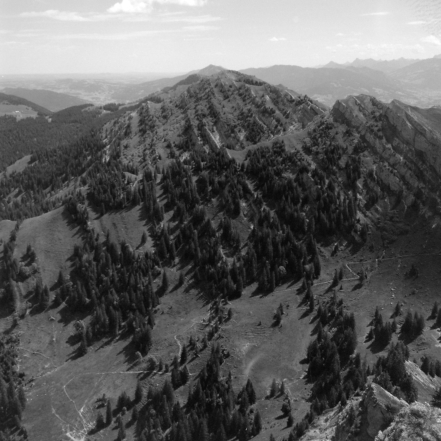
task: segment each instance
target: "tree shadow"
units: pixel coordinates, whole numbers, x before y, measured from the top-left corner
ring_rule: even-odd
[[[123,347],[123,349],[116,355],[123,355],[125,363],[132,365],[136,360],[135,352],[136,354],[136,352],[134,343],[131,340],[128,344]]]
[[[76,222],[68,211],[66,207],[64,207],[61,214],[62,218],[66,223],[66,224],[71,231],[76,229],[76,232],[74,233],[74,237],[78,236],[82,237],[85,235],[85,231],[83,227]]]
[[[300,317],[300,319],[304,319],[305,318],[311,314],[311,311],[308,309],[306,309],[302,314]]]
[[[275,416],[275,420],[279,421],[284,419],[288,417],[288,415],[284,415],[282,412],[282,414],[277,416],[276,418]]]
[[[363,287],[363,283],[359,282],[355,285],[354,285],[352,289],[351,290],[351,291],[355,291],[362,288]]]
[[[382,344],[376,340],[372,340],[370,345],[366,347],[374,354],[377,354],[383,351],[388,345],[389,344],[383,345],[385,344]]]
[[[74,361],[80,358],[85,355],[86,355],[81,352],[81,343],[77,348],[72,351],[67,358],[66,361]]]
[[[317,317],[316,315],[314,319],[315,320],[316,320],[318,321],[317,322],[310,334],[312,336],[316,335],[318,333],[319,325],[320,321],[316,319],[318,318]]]
[[[106,339],[103,338],[104,342],[101,342],[101,345],[95,350],[98,351],[108,346],[114,342],[115,340],[115,336],[112,336]]]

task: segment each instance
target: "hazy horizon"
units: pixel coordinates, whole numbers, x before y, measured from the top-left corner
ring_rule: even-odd
[[[52,0],[24,0],[20,2],[9,1],[0,6],[0,74],[77,74],[183,73],[212,64],[235,70],[281,64],[314,67],[331,62],[343,63],[359,58],[389,59],[406,58],[429,58],[441,52],[441,4],[435,0],[374,0],[368,3],[358,0],[312,0],[308,3],[298,0],[277,0],[270,3],[262,0],[122,0],[107,0],[67,2]]]

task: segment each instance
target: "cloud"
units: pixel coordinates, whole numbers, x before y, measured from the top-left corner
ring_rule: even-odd
[[[64,11],[54,10],[46,10],[48,11],[36,12],[25,12],[19,15],[25,17],[42,17],[49,18],[62,21],[75,21],[80,22],[91,21],[90,19],[75,12]]]
[[[221,17],[214,16],[208,15],[188,16],[180,14],[178,15],[164,15],[159,17],[161,22],[170,23],[178,22],[195,23],[197,24],[213,22],[222,20]]]
[[[421,20],[417,20],[419,21],[412,21],[407,23],[408,25],[417,26],[427,24],[428,22]]]
[[[116,3],[106,11],[110,13],[146,13],[151,12],[155,3],[162,5],[170,4],[183,6],[194,7],[198,7],[202,6],[206,4],[207,0],[122,0]]]
[[[34,11],[21,13],[19,17],[38,18],[44,18],[61,21],[80,22],[119,21],[132,22],[144,22],[153,20],[164,23],[174,23],[182,22],[199,24],[223,20],[219,17],[207,14],[199,15],[188,15],[183,11],[179,11],[163,13],[157,12],[154,16],[150,13],[153,11],[153,3],[164,4],[177,4],[191,6],[197,6],[205,4],[206,0],[122,0],[121,2],[114,5],[104,13],[100,13],[94,12],[82,14],[71,11],[50,10],[42,11]]]
[[[152,6],[151,2],[145,2],[141,0],[123,0],[120,2],[115,4],[107,10],[110,13],[144,13],[152,11]]]
[[[118,41],[131,40],[150,36],[155,35],[177,32],[172,30],[146,30],[144,31],[139,31],[123,33],[97,34],[99,33],[88,33],[68,34],[60,35],[57,37],[50,37],[62,40],[90,40],[113,41]]]
[[[345,34],[340,32],[336,34],[336,36],[341,37],[345,36]]]
[[[379,11],[381,12],[376,12],[361,14],[361,16],[385,16],[390,14],[390,12],[386,11]]]
[[[193,26],[185,26],[183,29],[187,31],[204,31],[217,30],[220,28],[216,26],[204,25],[195,25]]]
[[[441,42],[440,38],[437,37],[433,35],[431,35],[426,37],[425,37],[421,39],[422,42],[432,44],[439,46],[441,46]]]
[[[273,37],[269,39],[269,41],[274,42],[286,41],[286,38],[284,37]]]

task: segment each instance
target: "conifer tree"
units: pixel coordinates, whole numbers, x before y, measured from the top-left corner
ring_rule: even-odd
[[[167,274],[165,268],[163,272],[162,284],[162,288],[164,292],[167,292],[169,288],[169,282]]]
[[[182,365],[186,363],[188,354],[187,353],[187,349],[186,345],[183,345],[180,356],[180,364]]]
[[[142,401],[143,395],[143,390],[140,381],[138,381],[137,384],[135,391],[135,402],[138,403]]]
[[[110,400],[108,398],[106,406],[106,425],[108,426],[111,424],[112,420],[112,409]]]

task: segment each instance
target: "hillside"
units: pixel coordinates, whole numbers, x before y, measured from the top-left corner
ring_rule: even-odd
[[[441,66],[441,58],[431,58],[433,59],[421,60],[409,66],[401,68],[393,73],[394,78],[401,82],[408,90],[418,95],[421,100],[425,102],[427,107],[431,106],[440,105],[441,99],[441,82],[440,78]]]
[[[42,107],[48,109],[52,112],[56,112],[70,107],[88,104],[88,102],[82,99],[72,96],[48,90],[36,89],[14,88],[7,88],[3,89],[4,93],[20,97],[37,104]]]
[[[35,113],[33,118],[17,118],[10,115],[0,116],[0,172],[25,156],[47,148],[56,148],[67,145],[88,133],[93,129],[99,130],[105,123],[120,113],[119,106],[114,104],[101,107],[97,107],[87,104],[85,105],[72,107],[53,113],[45,110],[46,114],[42,114],[43,109],[35,105],[35,109],[42,109]],[[28,102],[21,98],[15,98],[16,102]]]
[[[4,175],[0,183],[0,291],[2,346],[8,362],[2,364],[0,429],[21,439],[44,440],[50,439],[207,440],[310,440],[339,435],[336,440],[371,440],[413,417],[421,402],[430,402],[441,380],[439,353],[439,279],[441,231],[439,184],[441,179],[441,115],[438,109],[420,109],[395,100],[388,104],[368,95],[351,96],[338,102],[330,109],[314,100],[239,72],[213,68],[209,75],[194,73],[128,107],[121,107],[97,130],[58,148],[42,149]],[[427,415],[435,414],[429,405],[420,413],[432,434],[438,429]]]
[[[51,111],[41,106],[22,97],[16,96],[12,94],[8,94],[0,92],[0,101],[3,105],[16,106],[23,106],[27,107],[31,109],[35,112],[42,115],[50,115]]]

